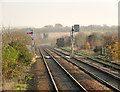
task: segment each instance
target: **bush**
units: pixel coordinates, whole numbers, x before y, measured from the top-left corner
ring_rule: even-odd
[[[4,48],[2,56],[3,57],[2,68],[3,72],[3,76],[7,78],[13,77],[15,72],[16,72],[16,67],[15,66],[17,63],[18,54],[17,50],[10,46],[6,48]]]
[[[101,47],[96,46],[94,50],[93,51],[97,53],[97,52],[101,52]]]
[[[107,59],[111,60],[115,59],[119,59],[119,47],[118,36],[117,35],[113,35],[110,37],[109,38],[104,45],[104,47],[106,50],[106,51],[105,55]]]
[[[5,79],[9,79],[15,76],[19,76],[20,72],[24,70],[21,69],[25,66],[29,66],[27,65],[31,64],[32,58],[32,52],[31,52],[28,50],[26,45],[27,45],[26,41],[25,39],[27,38],[26,35],[22,34],[23,33],[19,34],[19,38],[15,36],[16,32],[12,32],[10,33],[6,34],[8,33],[2,34],[4,35],[3,37],[4,41],[5,41],[7,42],[3,42],[2,53],[2,66],[3,80]],[[15,40],[13,40],[13,36],[12,38],[13,35]],[[8,36],[9,38],[9,39],[7,38]],[[21,38],[23,39],[18,39]]]
[[[25,44],[20,42],[14,41],[16,42],[13,42],[9,45],[16,49],[19,53],[18,60],[20,62],[23,64],[27,65],[31,63],[32,57],[31,53],[29,52]]]
[[[57,41],[56,45],[59,47],[63,47],[64,45],[64,38],[58,38]]]

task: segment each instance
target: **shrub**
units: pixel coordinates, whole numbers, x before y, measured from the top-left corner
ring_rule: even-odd
[[[3,42],[2,49],[2,66],[3,80],[5,79],[9,79],[15,76],[19,76],[20,72],[24,70],[21,69],[25,66],[29,66],[27,65],[31,64],[32,58],[32,52],[31,52],[28,50],[26,44],[27,46],[27,44],[26,40],[28,40],[29,43],[30,38],[29,40],[25,38],[27,38],[25,34],[24,36],[24,33],[20,33],[18,36],[14,36],[16,35],[16,32],[12,32],[8,33],[10,32],[7,33],[6,31],[5,35],[3,32],[3,41],[7,41],[5,42]]]
[[[4,48],[2,56],[3,57],[2,68],[4,77],[8,78],[13,77],[15,72],[16,72],[16,68],[15,65],[17,64],[18,54],[17,50],[14,48],[10,46],[5,48]]]
[[[14,41],[16,42],[13,42],[9,45],[16,49],[19,53],[18,60],[20,62],[23,64],[27,65],[31,63],[32,57],[31,53],[29,52],[25,44],[20,42]]]
[[[86,43],[86,49],[89,49],[90,47],[90,45],[88,41]]]
[[[118,38],[117,36],[110,36],[112,37],[108,39],[110,40],[107,40],[104,46],[105,50],[106,48],[106,54],[105,52],[106,58],[107,58],[111,60],[114,59],[118,59],[119,54],[119,50],[118,47],[119,49],[118,45],[119,47]]]

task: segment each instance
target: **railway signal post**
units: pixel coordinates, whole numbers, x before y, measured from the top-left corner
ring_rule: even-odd
[[[73,51],[74,47],[74,34],[73,36],[74,29],[72,25],[72,32],[71,37],[72,49],[72,53],[74,53],[74,49]]]
[[[34,43],[33,34],[33,30],[32,29],[28,29],[27,32],[27,34],[31,35],[32,45],[32,49],[34,47]]]
[[[73,26],[72,27],[72,31],[71,38],[72,48],[71,46],[72,52],[73,55],[74,51],[74,32],[79,32],[79,25],[77,24]]]

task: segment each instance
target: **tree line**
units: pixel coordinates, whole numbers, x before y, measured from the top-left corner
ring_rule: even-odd
[[[82,32],[79,32],[75,37],[75,42],[74,47],[78,46],[79,48],[77,49],[82,50],[80,49],[92,50],[98,55],[105,55],[107,59],[111,60],[115,59],[119,59],[118,58],[120,55],[119,51],[120,47],[118,43],[118,34],[117,32],[111,33],[112,32],[107,32],[103,34],[102,33],[94,32],[90,34],[89,35]],[[60,38],[59,37],[56,41],[56,46],[59,47],[70,47],[71,45],[71,38],[68,36]],[[61,39],[63,40],[60,40]]]

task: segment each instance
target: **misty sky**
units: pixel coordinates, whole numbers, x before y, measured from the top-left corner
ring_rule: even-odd
[[[39,2],[36,0],[35,0],[31,2],[22,2],[15,2],[15,0],[8,2],[8,0],[3,0],[7,2],[1,2],[0,5],[0,9],[2,12],[0,11],[0,16],[2,20],[1,23],[2,21],[1,25],[5,26],[18,27],[42,27],[45,25],[53,25],[57,23],[60,23],[64,25],[62,26],[71,26],[75,24],[86,25],[94,24],[101,25],[105,24],[110,25],[117,25],[118,23],[118,1],[120,0],[78,0],[69,0],[71,1],[66,0],[59,2],[55,1],[57,0],[52,0],[44,2]],[[51,1],[53,2],[50,2]]]

